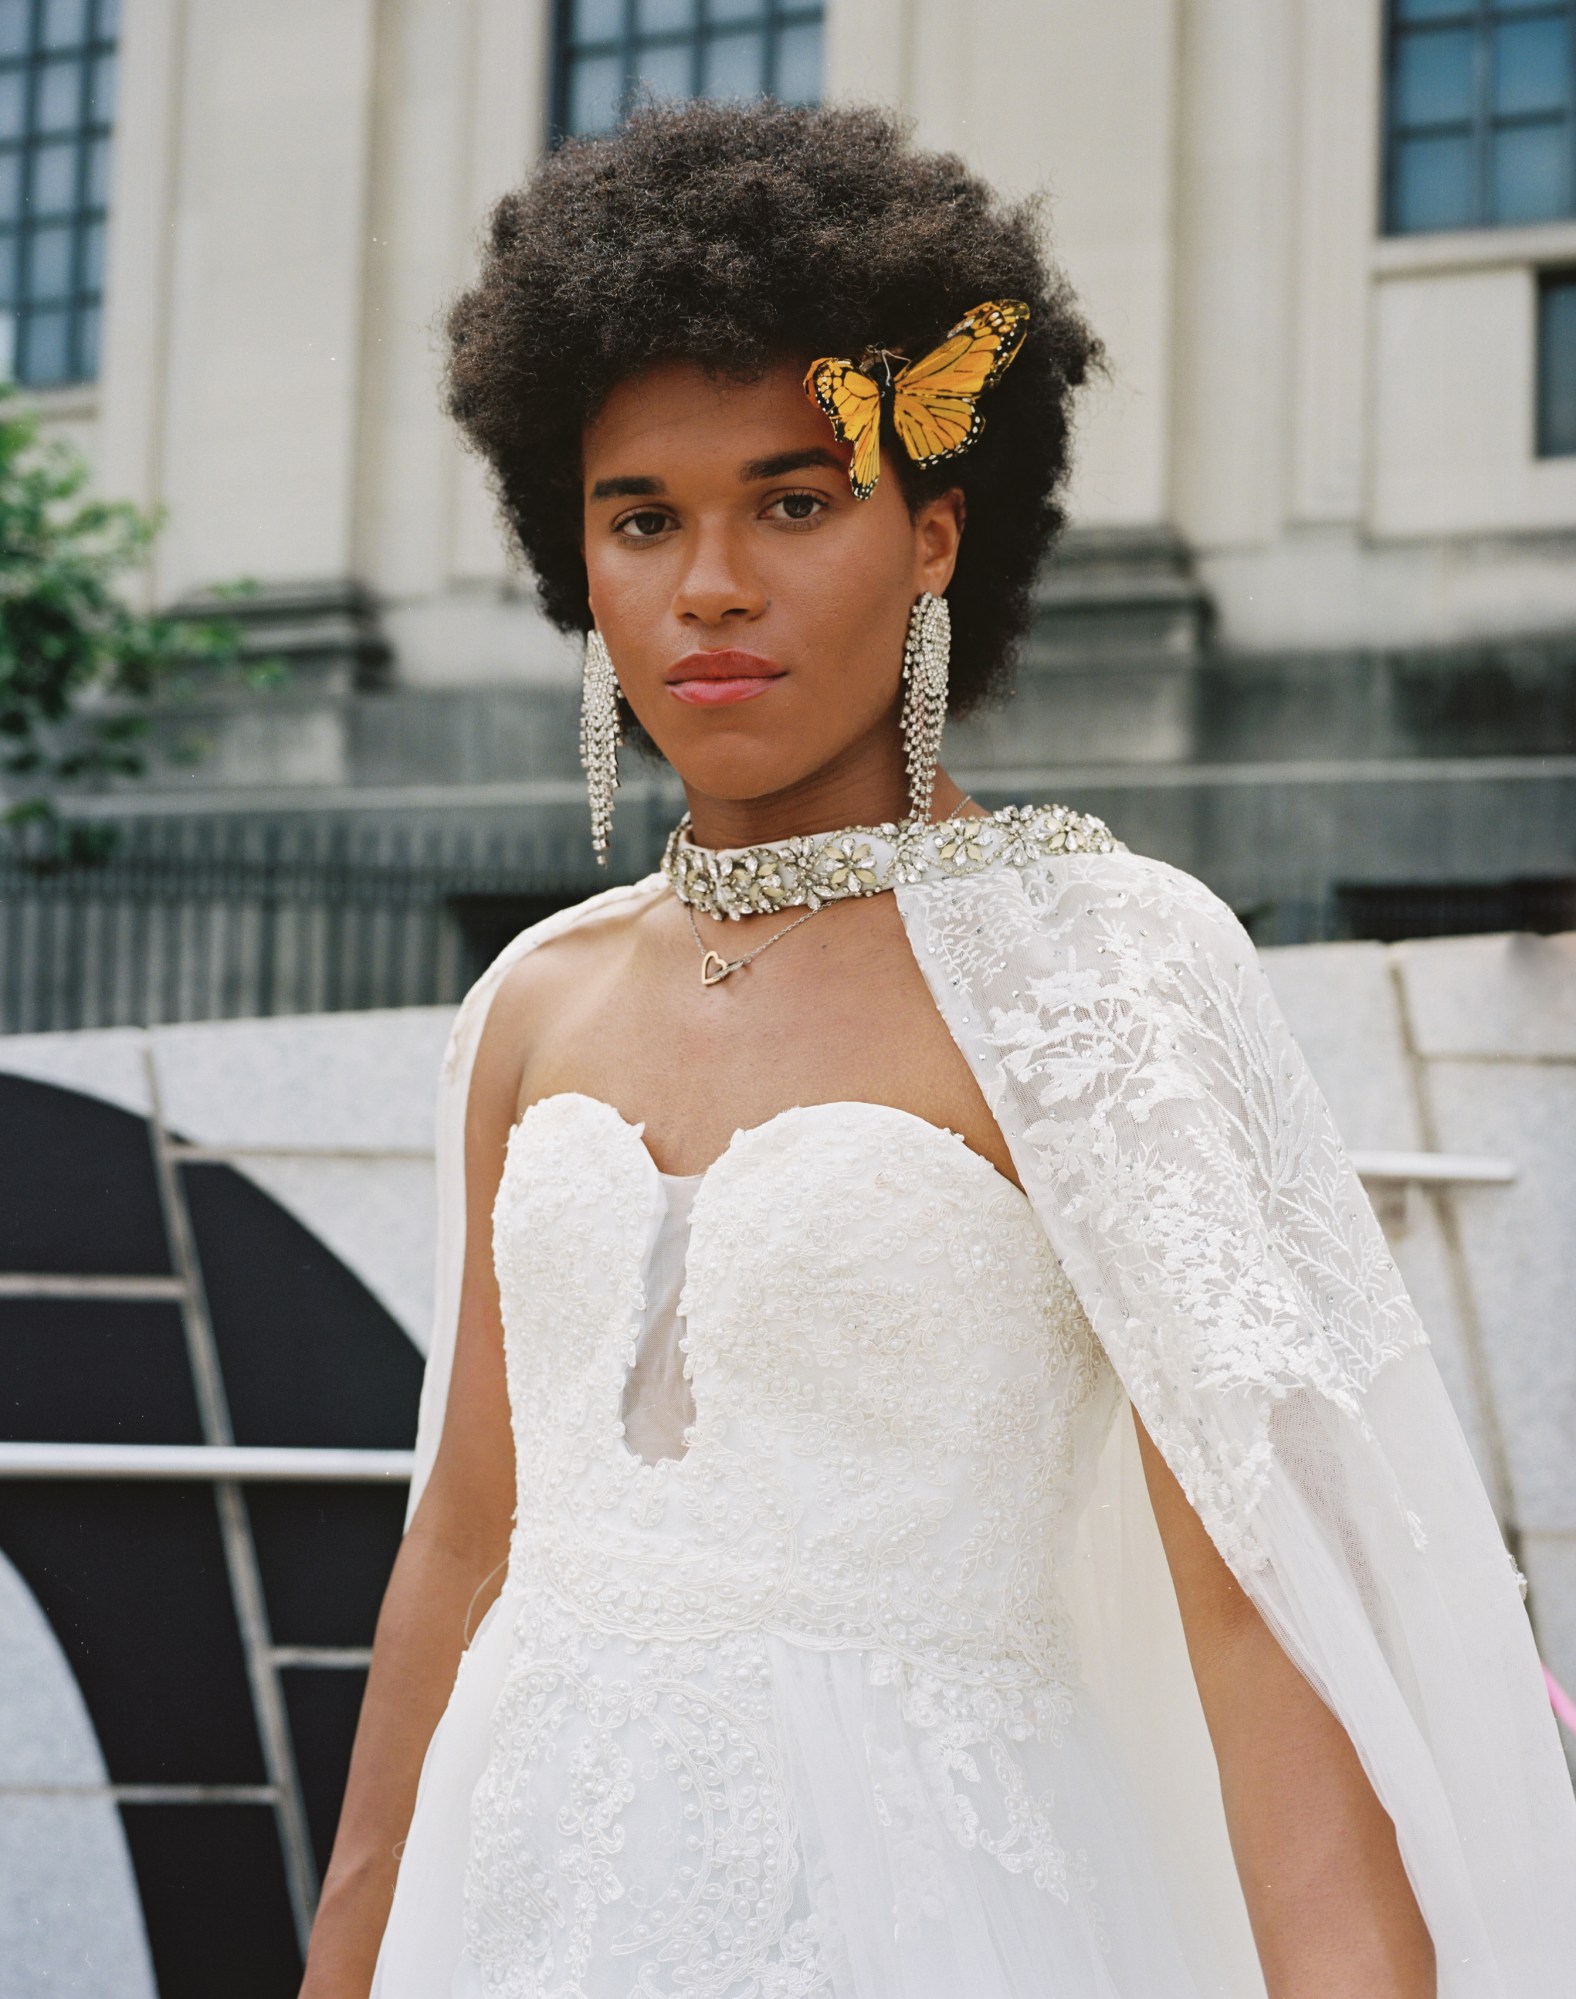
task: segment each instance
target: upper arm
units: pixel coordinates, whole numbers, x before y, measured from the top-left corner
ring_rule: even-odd
[[[1209,1669],[1240,1631],[1261,1623],[1251,1599],[1236,1579],[1134,1408],[1132,1412],[1148,1492],[1177,1598],[1189,1652],[1202,1694]]]

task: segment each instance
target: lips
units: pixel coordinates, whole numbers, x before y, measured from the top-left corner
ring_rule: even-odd
[[[785,670],[769,659],[736,648],[693,652],[675,663],[663,678],[674,697],[690,705],[723,706],[751,699],[767,691],[773,682],[784,677]]]

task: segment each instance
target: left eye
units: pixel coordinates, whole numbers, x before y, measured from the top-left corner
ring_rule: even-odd
[[[770,504],[773,510],[781,509],[783,517],[795,521],[807,521],[824,508],[825,502],[819,495],[808,492],[799,492],[781,496]]]

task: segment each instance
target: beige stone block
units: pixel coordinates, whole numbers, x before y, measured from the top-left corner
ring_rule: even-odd
[[[1423,1143],[1386,947],[1370,943],[1311,945],[1267,950],[1260,954],[1273,991],[1329,1105],[1349,1150],[1413,1150]]]
[[[1533,431],[1536,287],[1531,261],[1499,267],[1387,271],[1376,289],[1373,346],[1373,526],[1379,534],[1409,537],[1566,526],[1576,514],[1576,462],[1535,456]]]
[[[1518,1169],[1513,1185],[1457,1189],[1451,1197],[1484,1345],[1484,1357],[1505,1437],[1520,1522],[1525,1529],[1576,1527],[1576,1229],[1572,1225],[1571,1187],[1576,1183],[1576,1067],[1438,1062],[1430,1065],[1429,1080],[1441,1148],[1504,1157]]]
[[[1556,937],[1513,935],[1418,941],[1395,947],[1415,1040],[1422,1056],[1576,1057],[1576,932]]]
[[[140,1115],[147,1115],[151,1106],[146,1060],[146,1035],[141,1027],[0,1035],[0,1072],[27,1077],[100,1098]]]
[[[221,1148],[236,1146],[268,1151],[431,1153],[437,1075],[453,1012],[451,1007],[420,1008],[177,1025],[150,1030],[165,1119],[170,1129],[188,1141]]]

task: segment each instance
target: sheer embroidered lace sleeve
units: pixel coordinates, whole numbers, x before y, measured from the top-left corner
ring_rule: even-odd
[[[1576,1961],[1576,1817],[1513,1568],[1403,1282],[1325,1106],[1239,923],[1203,885],[1165,864],[1118,852],[1035,859],[961,880],[925,880],[896,891],[917,959],[1003,1130],[1026,1189],[1130,1397],[1216,1542],[1282,1642],[1347,1727],[1391,1816],[1440,1955],[1442,1999],[1543,1992]]]

